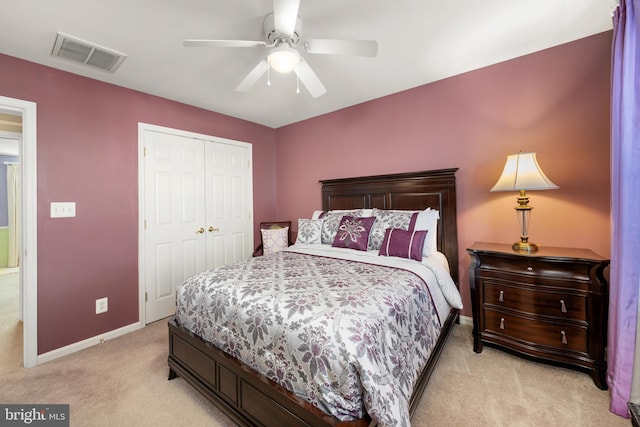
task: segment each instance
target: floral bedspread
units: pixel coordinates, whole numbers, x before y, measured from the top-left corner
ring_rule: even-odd
[[[176,316],[180,324],[311,403],[341,420],[361,418],[366,411],[379,426],[410,426],[409,402],[414,384],[437,340],[441,325],[428,288],[422,278],[410,271],[392,267],[292,252],[279,253],[253,258],[196,275],[178,288]]]

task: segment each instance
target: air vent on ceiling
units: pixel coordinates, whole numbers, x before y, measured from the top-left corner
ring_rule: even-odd
[[[119,67],[126,57],[125,54],[82,40],[66,34],[58,32],[51,54],[52,56],[78,62],[110,72],[114,72]]]

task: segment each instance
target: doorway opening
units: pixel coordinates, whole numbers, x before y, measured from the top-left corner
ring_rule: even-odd
[[[5,343],[2,355],[3,365],[12,366],[22,364],[23,350],[22,299],[22,285],[19,271],[20,267],[20,231],[19,227],[20,211],[20,150],[22,130],[22,113],[8,110],[0,110],[0,309],[0,340]]]
[[[36,126],[36,104],[32,102],[0,96],[0,122],[8,126],[15,123],[19,117],[22,129],[1,128],[2,137],[9,144],[17,144],[18,150],[14,158],[0,159],[0,170],[6,165],[7,182],[13,182],[13,190],[7,185],[7,227],[6,266],[2,252],[2,216],[0,212],[0,272],[9,274],[0,274],[0,283],[18,288],[18,315],[22,329],[22,363],[26,368],[38,365],[37,342],[37,207]],[[15,334],[21,335],[19,327],[11,331]],[[14,343],[20,343],[19,337],[14,337]],[[0,209],[2,209],[2,198],[0,189]],[[12,269],[6,271],[2,267]]]

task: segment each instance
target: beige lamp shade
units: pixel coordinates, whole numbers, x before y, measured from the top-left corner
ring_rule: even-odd
[[[544,173],[537,162],[536,153],[521,153],[508,156],[503,172],[497,182],[491,190],[491,192],[506,191],[533,190],[540,190],[555,189],[560,188],[552,182]]]

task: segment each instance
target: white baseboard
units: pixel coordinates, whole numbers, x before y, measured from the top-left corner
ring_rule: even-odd
[[[464,325],[473,326],[473,318],[469,316],[463,316],[461,315],[459,316],[460,320],[460,324]]]
[[[145,326],[139,322],[137,322],[118,329],[83,340],[37,356],[37,365],[42,364],[93,346],[137,330]]]

